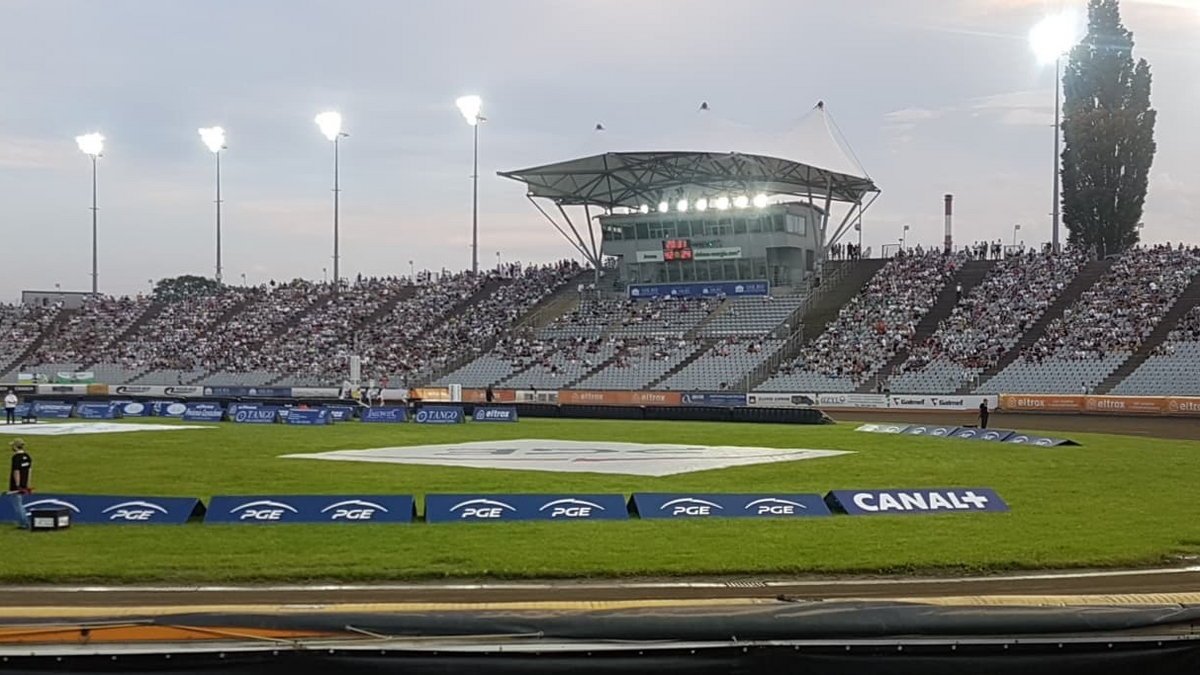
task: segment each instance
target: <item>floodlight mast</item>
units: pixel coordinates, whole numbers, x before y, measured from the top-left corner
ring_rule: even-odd
[[[98,295],[98,221],[97,184],[98,158],[102,156],[104,136],[94,132],[79,136],[75,139],[80,150],[91,158],[92,168],[92,296]]]
[[[482,103],[481,97],[477,95],[467,95],[456,98],[456,105],[466,121],[473,129],[473,141],[472,206],[472,262],[471,267],[473,275],[478,273],[478,139],[479,124],[487,119],[481,115]]]
[[[339,221],[340,209],[339,140],[350,135],[342,131],[342,117],[340,113],[331,111],[322,113],[316,116],[315,121],[323,135],[334,144],[334,185],[333,189],[334,199],[333,225],[334,231],[333,266],[333,287],[335,294],[340,286],[340,242]]]
[[[203,143],[215,155],[216,167],[216,258],[215,278],[218,284],[222,283],[223,276],[222,259],[222,244],[221,221],[222,200],[221,195],[221,151],[226,149],[225,132],[221,126],[197,129]]]
[[[1082,38],[1081,17],[1077,12],[1068,11],[1046,17],[1030,31],[1030,46],[1041,63],[1055,62],[1054,174],[1052,198],[1052,252],[1060,253],[1061,189],[1060,161],[1062,114],[1061,108],[1062,88],[1062,58]]]

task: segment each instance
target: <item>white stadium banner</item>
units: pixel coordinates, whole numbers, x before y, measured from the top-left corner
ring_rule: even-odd
[[[88,385],[84,384],[37,384],[36,394],[41,395],[65,394],[74,395],[86,395],[88,391]]]
[[[515,402],[522,403],[532,403],[555,404],[558,402],[558,390],[516,390],[514,393]]]
[[[178,398],[194,398],[203,396],[203,388],[198,386],[178,385],[108,385],[108,394],[112,396],[136,396]]]
[[[987,402],[989,409],[995,409],[998,405],[998,395],[890,395],[888,399],[888,407],[892,409],[963,411],[977,410],[982,402]]]
[[[782,393],[767,392],[747,394],[747,405],[751,407],[790,408],[804,408],[816,406],[817,394]]]
[[[293,387],[291,390],[293,398],[337,398],[340,390],[335,387]]]
[[[742,257],[742,247],[721,247],[719,248],[699,248],[693,249],[693,258],[698,261],[707,260],[737,259]]]
[[[880,409],[888,407],[888,396],[880,394],[857,394],[849,393],[833,394],[826,393],[817,395],[817,403],[819,407],[840,408],[869,408]]]

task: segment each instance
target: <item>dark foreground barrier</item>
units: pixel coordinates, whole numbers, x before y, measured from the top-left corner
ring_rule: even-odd
[[[44,673],[137,672],[209,674],[324,672],[381,673],[572,673],[576,675],[619,673],[773,674],[778,673],[919,675],[1058,675],[1062,673],[1191,675],[1200,663],[1200,637],[1192,629],[1200,619],[1200,605],[1170,605],[1131,607],[945,607],[900,603],[850,601],[780,602],[769,605],[722,608],[666,607],[625,609],[495,610],[368,613],[296,611],[278,614],[185,613],[138,617],[135,612],[112,618],[132,641],[141,630],[149,637],[169,626],[191,630],[197,636],[185,645],[141,642],[136,650],[103,639],[109,628],[102,614],[89,619],[88,634],[97,637],[84,651],[76,644],[0,644],[7,670]],[[16,623],[26,633],[45,623],[79,640],[62,619],[0,619],[0,630]],[[313,637],[253,639],[270,631],[286,631]],[[216,636],[245,635],[244,641],[209,644]]]

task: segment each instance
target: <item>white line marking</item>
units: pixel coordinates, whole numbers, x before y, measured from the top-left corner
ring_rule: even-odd
[[[407,591],[528,590],[577,589],[584,590],[645,589],[730,588],[727,581],[669,582],[636,582],[572,583],[568,581],[559,583],[391,584],[272,585],[260,586],[216,585],[186,586],[0,586],[0,593],[13,592],[40,593],[59,592],[118,593],[273,592],[302,593],[306,592]],[[979,577],[844,579],[780,581],[764,581],[762,587],[845,587],[907,585],[997,583],[1024,581],[1090,579],[1200,573],[1200,565],[1176,568],[1049,573]]]

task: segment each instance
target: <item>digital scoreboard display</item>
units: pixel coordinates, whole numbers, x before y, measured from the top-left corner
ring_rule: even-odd
[[[694,256],[693,250],[690,241],[685,239],[669,239],[663,241],[663,261],[681,261],[692,260]]]

